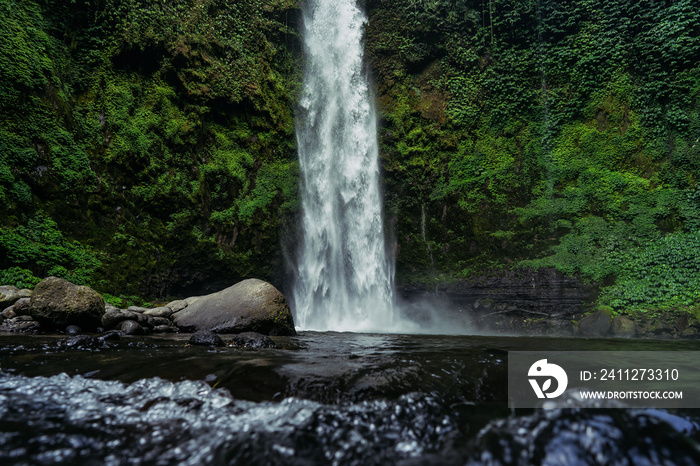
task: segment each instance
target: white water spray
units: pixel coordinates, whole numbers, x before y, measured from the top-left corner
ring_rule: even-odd
[[[393,296],[393,265],[387,257],[382,221],[375,111],[370,95],[367,76],[363,68],[362,34],[367,19],[354,0],[307,0],[304,6],[304,25],[303,34],[306,57],[304,87],[296,121],[302,183],[303,239],[299,247],[298,270],[294,288],[295,317],[297,325],[304,329],[347,331],[367,331],[386,332],[399,331],[399,322]]]

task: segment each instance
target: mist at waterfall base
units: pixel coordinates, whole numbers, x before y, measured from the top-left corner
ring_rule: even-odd
[[[295,277],[291,300],[296,324],[300,329],[366,332],[417,333],[466,332],[466,327],[455,329],[454,323],[440,323],[435,300],[411,304],[410,308],[404,308],[394,295],[394,262],[387,250],[383,225],[382,202],[379,175],[376,113],[364,64],[362,35],[367,18],[353,0],[309,0],[303,4],[303,35],[305,54],[304,86],[296,117],[298,146],[301,174],[302,236],[293,268]],[[422,321],[417,322],[407,317],[419,314]]]

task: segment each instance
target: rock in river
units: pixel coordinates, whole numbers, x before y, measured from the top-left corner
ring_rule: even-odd
[[[56,277],[48,277],[36,285],[30,300],[30,312],[32,317],[43,325],[60,329],[64,329],[69,325],[77,325],[85,330],[93,330],[101,324],[101,319],[105,309],[105,304],[101,295],[87,286],[80,286]]]
[[[189,344],[199,346],[224,346],[224,342],[218,335],[210,331],[202,330],[196,332],[190,337]]]
[[[245,332],[240,334],[235,335],[228,344],[228,346],[243,348],[257,349],[262,348],[273,348],[277,346],[270,337],[254,332]]]
[[[209,330],[216,333],[238,333],[250,331],[261,333],[267,335],[295,335],[293,318],[285,297],[272,285],[259,279],[248,279],[219,292],[202,297],[173,315],[174,322],[183,331]]]

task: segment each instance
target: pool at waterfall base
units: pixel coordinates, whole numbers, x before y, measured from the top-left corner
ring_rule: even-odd
[[[637,340],[475,336],[367,334],[331,332],[300,332],[296,337],[274,337],[277,348],[252,350],[187,346],[188,335],[126,337],[93,345],[67,345],[66,335],[0,335],[0,462],[4,464],[406,464],[700,464],[700,414],[696,410],[612,409],[601,403],[592,408],[566,394],[549,409],[508,409],[507,396],[508,351],[539,350],[614,351],[697,351],[700,343],[688,340]]]

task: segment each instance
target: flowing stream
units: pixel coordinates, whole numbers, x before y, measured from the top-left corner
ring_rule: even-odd
[[[510,411],[507,406],[507,353],[512,350],[699,350],[700,341],[600,340],[506,337],[397,335],[325,332],[303,332],[294,337],[273,337],[279,348],[252,350],[185,346],[189,335],[127,337],[98,344],[73,344],[69,336],[0,335],[0,465],[73,465],[80,464],[133,465],[211,465],[234,464],[265,465],[522,465],[539,464],[700,465],[700,415],[694,410],[607,409],[603,406],[581,410],[588,402],[564,396],[553,409]]]
[[[303,33],[306,62],[303,93],[296,118],[298,146],[302,179],[302,219],[303,237],[298,252],[297,272],[293,295],[296,324],[302,329],[389,332],[403,330],[394,301],[393,290],[393,265],[387,254],[382,219],[382,197],[380,192],[375,110],[370,94],[367,75],[363,61],[363,30],[367,19],[354,0],[309,0],[303,6],[304,22]]]

